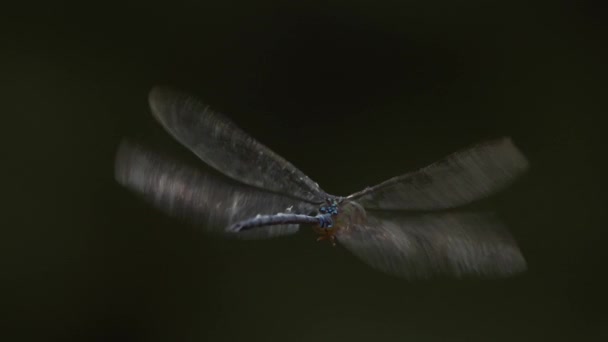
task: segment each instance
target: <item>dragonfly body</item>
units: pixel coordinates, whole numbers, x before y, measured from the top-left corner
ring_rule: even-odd
[[[319,214],[314,216],[301,214],[287,213],[280,213],[272,215],[258,215],[255,217],[238,222],[230,227],[228,231],[237,233],[246,230],[258,227],[277,225],[294,224],[315,224],[323,228],[331,228],[333,225],[333,217],[339,214],[339,204],[342,200],[342,198],[328,198],[325,203],[319,206]]]
[[[119,183],[141,195],[158,208],[174,216],[185,218],[211,232],[230,237],[258,239],[293,234],[302,226],[311,224],[320,235],[319,239],[341,244],[372,267],[401,277],[416,278],[438,275],[466,276],[470,275],[505,276],[524,271],[526,263],[514,240],[503,225],[491,213],[468,211],[460,208],[469,203],[491,195],[507,186],[527,169],[527,161],[508,138],[498,139],[463,150],[425,168],[396,177],[345,197],[331,195],[287,161],[242,131],[230,120],[193,97],[170,88],[155,88],[150,95],[151,112],[169,133],[204,162],[232,180],[228,182],[133,143],[123,142],[116,157],[115,174]]]

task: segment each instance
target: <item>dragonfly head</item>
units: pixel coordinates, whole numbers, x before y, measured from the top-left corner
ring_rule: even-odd
[[[342,229],[348,229],[352,226],[365,223],[367,219],[367,215],[365,210],[363,206],[356,202],[352,201],[348,201],[340,206],[340,216],[336,217],[335,224],[336,226]]]

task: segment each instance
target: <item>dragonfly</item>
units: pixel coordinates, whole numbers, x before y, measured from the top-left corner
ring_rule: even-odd
[[[265,239],[294,234],[302,227],[312,227],[319,240],[342,246],[368,265],[383,272],[407,279],[416,279],[440,276],[457,277],[507,277],[526,270],[526,261],[515,240],[501,220],[491,212],[467,209],[469,204],[492,195],[506,188],[528,169],[528,161],[510,138],[505,137],[481,143],[454,153],[431,165],[390,179],[347,196],[338,196],[327,193],[295,166],[239,128],[233,121],[190,94],[171,87],[160,86],[152,89],[149,95],[149,103],[153,116],[171,136],[217,173],[183,163],[130,140],[123,140],[119,145],[115,161],[115,177],[118,183],[141,196],[154,207],[174,217],[188,220],[210,233],[245,239]]]

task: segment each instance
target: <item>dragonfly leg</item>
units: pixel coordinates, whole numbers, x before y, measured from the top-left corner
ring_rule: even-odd
[[[336,244],[336,240],[335,235],[337,228],[329,228],[313,227],[314,231],[321,236],[317,237],[317,241],[323,241],[328,240],[335,248]]]

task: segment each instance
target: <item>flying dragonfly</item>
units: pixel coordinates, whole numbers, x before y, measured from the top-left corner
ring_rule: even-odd
[[[381,183],[344,197],[328,194],[296,167],[240,129],[230,120],[191,95],[169,87],[156,87],[149,93],[149,103],[153,115],[169,134],[205,163],[218,171],[218,175],[179,162],[126,139],[120,144],[115,161],[115,176],[118,183],[139,194],[154,206],[170,215],[188,220],[203,227],[207,232],[247,239],[266,239],[296,233],[301,226],[311,226],[318,235],[318,239],[341,245],[372,267],[384,272],[409,279],[448,276],[460,277],[468,276],[503,277],[525,271],[526,262],[515,241],[503,224],[492,213],[464,210],[463,206],[496,193],[509,185],[528,168],[528,161],[509,138],[497,139],[462,150],[424,168],[392,178]]]

